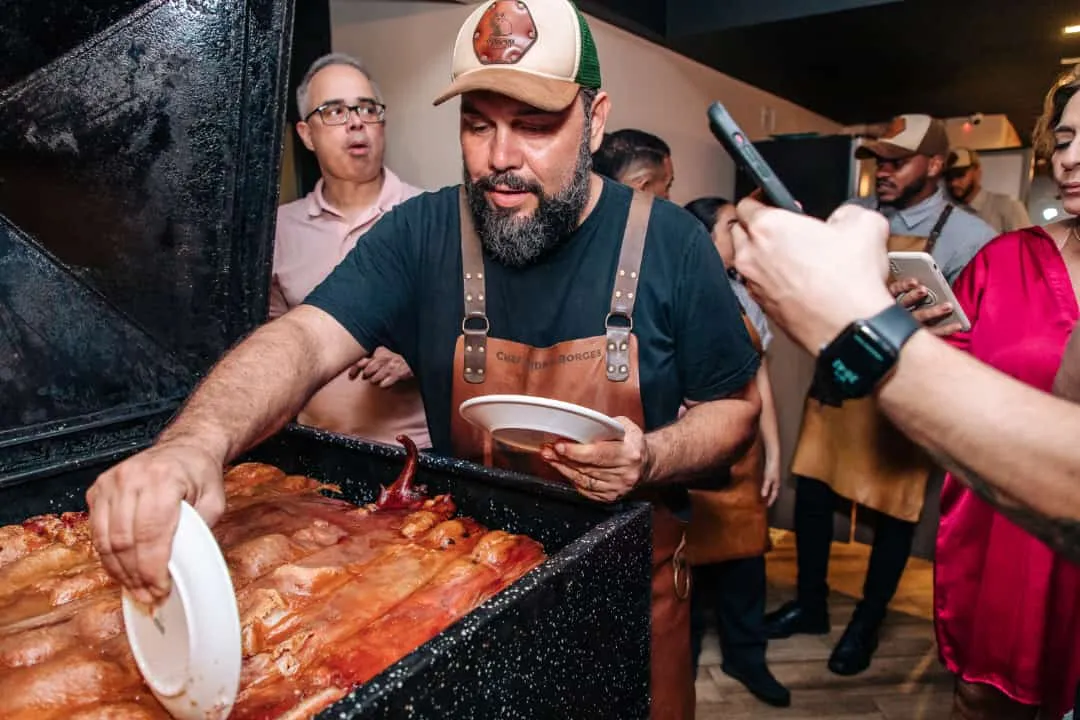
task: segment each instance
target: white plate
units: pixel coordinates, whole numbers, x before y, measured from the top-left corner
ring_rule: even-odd
[[[460,405],[459,412],[468,422],[489,432],[496,441],[516,449],[537,453],[543,445],[564,439],[585,443],[622,439],[625,433],[624,427],[610,417],[585,407],[557,400],[523,395],[487,395],[467,400]]]
[[[235,593],[224,557],[208,526],[188,503],[182,501],[180,520],[174,538],[168,566],[172,581],[172,590],[168,598],[153,610],[133,599],[125,589],[121,600],[127,638],[140,671],[158,700],[174,717],[179,719],[222,720],[230,713],[238,691],[242,657],[240,621]]]

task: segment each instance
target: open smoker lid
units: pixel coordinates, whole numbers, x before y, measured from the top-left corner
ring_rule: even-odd
[[[292,0],[153,0],[102,0],[76,4],[54,0],[11,0],[0,25],[0,155],[0,484],[50,469],[60,470],[113,455],[148,441],[223,351],[266,318],[292,20]]]

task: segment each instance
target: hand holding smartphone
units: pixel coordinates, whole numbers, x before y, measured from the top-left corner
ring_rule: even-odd
[[[798,213],[804,212],[794,198],[772,170],[721,103],[715,101],[708,110],[710,128],[714,135],[723,145],[738,167],[747,172],[772,204],[776,207]]]
[[[890,280],[895,281],[907,278],[913,278],[928,291],[928,296],[916,309],[924,309],[948,303],[952,306],[952,312],[934,324],[942,327],[955,323],[965,332],[971,329],[970,322],[955,296],[952,289],[930,254],[925,252],[889,252]]]

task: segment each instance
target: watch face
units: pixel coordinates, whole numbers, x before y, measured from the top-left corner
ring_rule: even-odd
[[[854,398],[863,397],[870,394],[877,383],[893,365],[895,357],[888,349],[878,342],[869,328],[858,324],[843,332],[830,346],[822,358],[822,370],[828,377],[823,379],[833,388],[834,392],[843,397]]]

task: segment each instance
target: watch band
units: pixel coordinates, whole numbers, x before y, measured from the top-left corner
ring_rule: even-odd
[[[874,334],[879,342],[891,348],[895,356],[903,346],[920,328],[920,324],[915,320],[910,311],[897,304],[892,304],[874,316],[865,320],[863,324],[864,330]]]

